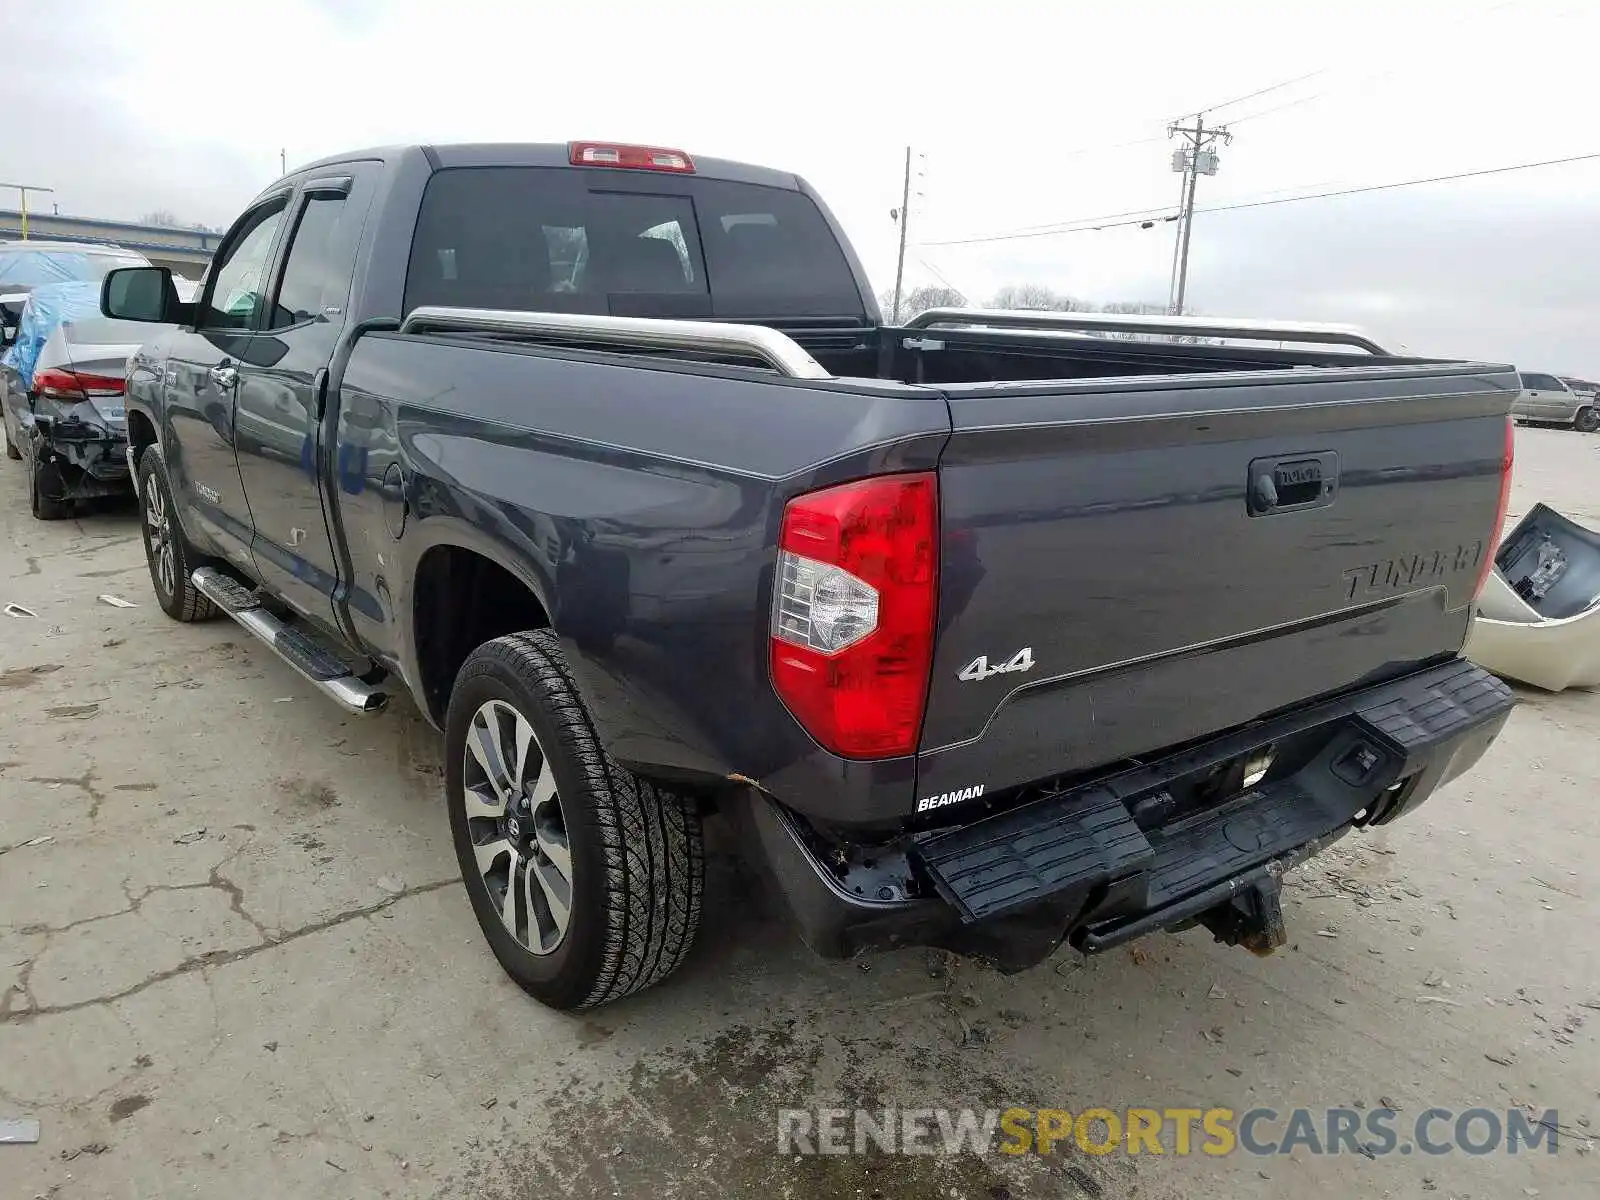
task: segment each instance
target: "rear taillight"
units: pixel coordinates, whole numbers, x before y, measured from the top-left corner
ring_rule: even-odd
[[[70,402],[80,402],[89,399],[124,395],[125,383],[123,379],[56,368],[42,368],[34,373],[33,388],[39,395]]]
[[[574,142],[569,144],[569,162],[576,166],[593,166],[681,173],[695,173],[695,168],[690,157],[682,151],[668,148],[612,143]]]
[[[1501,468],[1500,490],[1495,521],[1490,533],[1474,590],[1474,598],[1480,593],[1493,568],[1509,506],[1514,458],[1515,424],[1514,419],[1508,415],[1506,422],[1505,440]]]
[[[774,688],[792,713],[825,750],[850,758],[884,758],[914,753],[919,738],[931,665],[937,597],[937,486],[934,472],[878,477],[795,497],[786,507],[781,528],[770,636],[770,664]]]

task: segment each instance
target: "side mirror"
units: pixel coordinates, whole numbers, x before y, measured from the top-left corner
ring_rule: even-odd
[[[154,267],[132,267],[112,270],[103,279],[100,298],[100,310],[104,316],[127,321],[175,323],[181,320],[183,314],[170,269]]]

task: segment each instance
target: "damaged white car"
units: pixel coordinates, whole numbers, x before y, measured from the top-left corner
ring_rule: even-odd
[[[1554,692],[1571,687],[1600,687],[1600,540],[1600,536],[1543,504],[1536,504],[1502,542],[1496,554],[1495,565],[1479,595],[1477,612],[1464,651],[1465,657],[1504,678]]]

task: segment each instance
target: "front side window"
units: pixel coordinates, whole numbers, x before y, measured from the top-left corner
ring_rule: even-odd
[[[271,252],[276,234],[284,215],[285,201],[280,200],[251,214],[252,223],[210,272],[213,281],[201,320],[202,327],[217,329],[250,330],[258,327],[258,320],[265,303],[264,291]]]

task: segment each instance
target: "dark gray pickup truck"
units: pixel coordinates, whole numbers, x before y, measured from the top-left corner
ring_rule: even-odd
[[[1508,690],[1459,656],[1508,500],[1511,369],[1400,357],[1340,327],[948,310],[885,326],[860,265],[824,205],[795,175],[644,147],[577,144],[420,146],[349,154],[308,166],[267,189],[231,228],[193,304],[154,267],[113,272],[101,296],[108,317],[173,322],[129,362],[127,430],[158,601],[180,622],[226,612],[348,709],[373,712],[398,688],[446,735],[446,802],[470,900],[496,958],[535,997],[562,1008],[603,1003],[663,979],[688,955],[702,906],[704,818],[729,816],[820,954],[934,944],[1018,970],[1067,943],[1092,953],[1154,930],[1206,925],[1220,940],[1265,952],[1284,939],[1278,884],[1284,869],[1352,829],[1392,821],[1477,760],[1508,717]]]

